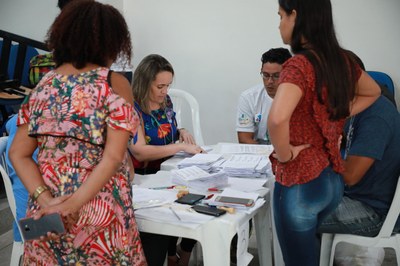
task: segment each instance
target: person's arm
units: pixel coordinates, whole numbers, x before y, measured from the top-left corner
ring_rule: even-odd
[[[296,158],[300,151],[307,147],[303,145],[294,147],[290,145],[289,126],[290,119],[294,111],[302,96],[302,90],[298,86],[291,83],[281,83],[279,86],[271,107],[268,118],[268,126],[267,126],[270,138],[275,150],[275,156],[279,162],[286,162]]]
[[[180,128],[179,130],[178,128],[179,136],[179,142],[184,143],[190,144],[194,144],[195,145],[196,143],[193,137],[189,132],[189,131],[184,128]]]
[[[238,140],[239,143],[248,144],[259,144],[254,138],[254,134],[255,126],[254,118],[255,114],[253,114],[252,108],[248,98],[249,96],[246,97],[244,93],[242,93],[239,98],[236,117],[236,128]]]
[[[345,170],[343,173],[343,178],[346,185],[352,186],[358,183],[363,177],[375,161],[373,158],[360,156],[350,155],[348,155],[346,159],[344,164]]]
[[[350,116],[357,114],[364,110],[377,100],[377,98],[381,95],[381,91],[379,86],[366,72],[362,71],[361,75],[356,85],[356,94],[350,106]]]
[[[37,142],[36,138],[30,137],[28,135],[28,124],[24,124],[18,127],[15,137],[11,145],[9,153],[10,160],[15,170],[17,175],[21,180],[30,195],[33,195],[39,187],[45,187],[45,184],[36,162],[33,160],[32,156],[34,152],[37,147]],[[62,202],[66,197],[53,198],[49,190],[44,190],[38,197],[36,201],[42,208]]]
[[[113,89],[118,95],[122,97],[127,101],[133,106],[133,96],[132,91],[130,87],[129,81],[121,74],[120,73],[112,72],[111,77],[111,85]]]
[[[237,134],[238,138],[238,142],[244,144],[257,144],[259,143],[255,140],[254,139],[254,132],[239,132],[238,130]]]
[[[194,154],[203,152],[200,146],[192,144],[182,143],[173,143],[166,145],[150,145],[146,144],[145,137],[142,129],[140,125],[138,129],[137,140],[135,144],[129,144],[129,149],[135,158],[140,161],[151,161],[171,156],[177,153],[177,152],[184,151],[191,154]]]

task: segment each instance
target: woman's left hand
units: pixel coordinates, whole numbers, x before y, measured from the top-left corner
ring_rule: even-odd
[[[196,143],[193,137],[186,129],[182,128],[180,130],[179,128],[179,133],[180,137],[179,138],[179,142],[189,144],[196,144]]]

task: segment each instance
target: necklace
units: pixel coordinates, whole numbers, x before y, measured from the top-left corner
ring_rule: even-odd
[[[343,159],[346,159],[351,146],[352,139],[354,131],[354,127],[353,125],[355,117],[356,116],[352,116],[350,119],[348,131],[346,135],[346,144],[345,148],[344,157]]]

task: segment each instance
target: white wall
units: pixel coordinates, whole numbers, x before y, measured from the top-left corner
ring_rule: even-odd
[[[132,34],[134,49],[134,66],[147,54],[158,53],[166,57],[174,66],[176,72],[174,87],[189,91],[198,99],[201,110],[201,120],[205,141],[210,144],[222,141],[236,141],[235,118],[237,100],[241,91],[261,81],[259,75],[261,54],[269,48],[282,46],[278,28],[279,22],[277,1],[255,0],[204,0],[200,1],[188,0],[102,0],[123,10]],[[358,54],[363,60],[367,69],[388,72],[394,80],[397,88],[397,101],[400,106],[400,54],[398,47],[400,40],[400,32],[397,28],[400,23],[400,0],[332,0],[337,33],[342,45]],[[43,39],[48,27],[58,13],[55,0],[0,0],[0,28],[39,40]]]

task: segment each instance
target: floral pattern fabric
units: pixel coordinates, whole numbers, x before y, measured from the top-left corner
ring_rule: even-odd
[[[167,145],[176,142],[179,138],[179,134],[176,121],[175,114],[173,110],[173,105],[170,97],[167,94],[165,108],[158,109],[156,110],[152,110],[150,114],[144,113],[137,102],[135,102],[135,108],[141,119],[142,126],[144,130],[145,139],[147,144],[152,145]],[[157,160],[148,163],[146,167],[158,169],[163,160]],[[134,158],[133,158],[135,169],[145,168],[144,163],[140,162]]]
[[[107,81],[108,69],[102,67],[77,75],[64,76],[52,71],[47,74],[24,102],[19,113],[18,124],[28,124],[29,135],[37,137],[39,147],[38,166],[45,182],[54,197],[74,193],[87,178],[102,158],[106,137],[106,127],[129,131],[132,135],[136,134],[139,122],[139,118],[131,105],[114,93]],[[62,235],[59,241],[43,241],[37,240],[25,242],[24,265],[146,265],[145,259],[138,232],[132,206],[132,193],[129,181],[129,171],[126,157],[117,172],[91,201],[84,205],[79,212],[79,219],[75,226]],[[30,218],[40,207],[35,202],[29,201],[27,214]]]

